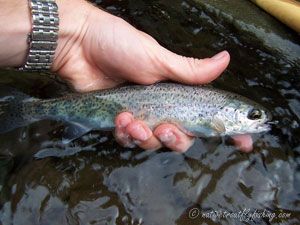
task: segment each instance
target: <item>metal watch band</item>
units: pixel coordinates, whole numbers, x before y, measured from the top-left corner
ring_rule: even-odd
[[[29,0],[30,7],[32,16],[32,32],[28,35],[29,51],[28,58],[26,64],[20,69],[27,71],[36,71],[45,70],[50,68],[52,64],[57,44],[59,25],[58,9],[57,5],[54,0]]]

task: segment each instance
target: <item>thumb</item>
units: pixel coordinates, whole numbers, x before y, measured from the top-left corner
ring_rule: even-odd
[[[165,70],[161,72],[164,74],[165,79],[173,80],[179,82],[190,84],[202,84],[210,82],[215,79],[225,70],[228,65],[230,60],[230,56],[227,51],[223,51],[217,54],[211,58],[200,59],[184,57],[171,52],[163,48],[164,53],[162,54],[161,61],[163,70]]]

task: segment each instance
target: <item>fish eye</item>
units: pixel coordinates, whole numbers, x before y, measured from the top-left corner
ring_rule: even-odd
[[[262,111],[259,109],[253,109],[249,111],[248,114],[248,119],[253,120],[257,120],[261,118],[262,116]]]

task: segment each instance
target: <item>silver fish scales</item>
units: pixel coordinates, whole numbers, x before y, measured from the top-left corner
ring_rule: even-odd
[[[148,86],[140,85],[133,85],[116,88],[95,91],[83,94],[73,94],[60,98],[45,100],[33,99],[14,91],[11,96],[0,101],[2,105],[10,105],[6,109],[0,108],[0,121],[2,124],[0,132],[3,133],[21,126],[43,119],[49,119],[60,120],[72,123],[81,128],[80,134],[93,129],[100,130],[113,130],[115,126],[114,121],[117,115],[122,112],[127,111],[132,113],[136,119],[142,120],[152,129],[163,123],[172,123],[176,125],[185,132],[192,135],[206,137],[222,135],[230,135],[265,132],[270,129],[268,122],[271,118],[269,112],[260,105],[242,96],[236,94],[206,86],[194,86],[172,83],[160,83]]]

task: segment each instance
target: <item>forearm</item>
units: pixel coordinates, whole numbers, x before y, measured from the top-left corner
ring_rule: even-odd
[[[24,0],[0,0],[0,62],[0,66],[21,66],[25,63],[28,52],[29,44],[28,46],[27,40],[28,34],[31,30],[31,17],[30,10],[28,6],[28,1]]]
[[[32,18],[29,6],[28,0],[0,0],[0,67],[20,67],[24,65],[27,59],[29,50],[28,35],[31,31],[32,27]],[[56,0],[59,10],[59,20],[60,18],[59,33],[58,46],[56,50],[56,58],[64,48],[68,48],[67,43],[71,44],[73,39],[78,38],[80,30],[89,14],[89,11],[94,7],[84,0]]]

